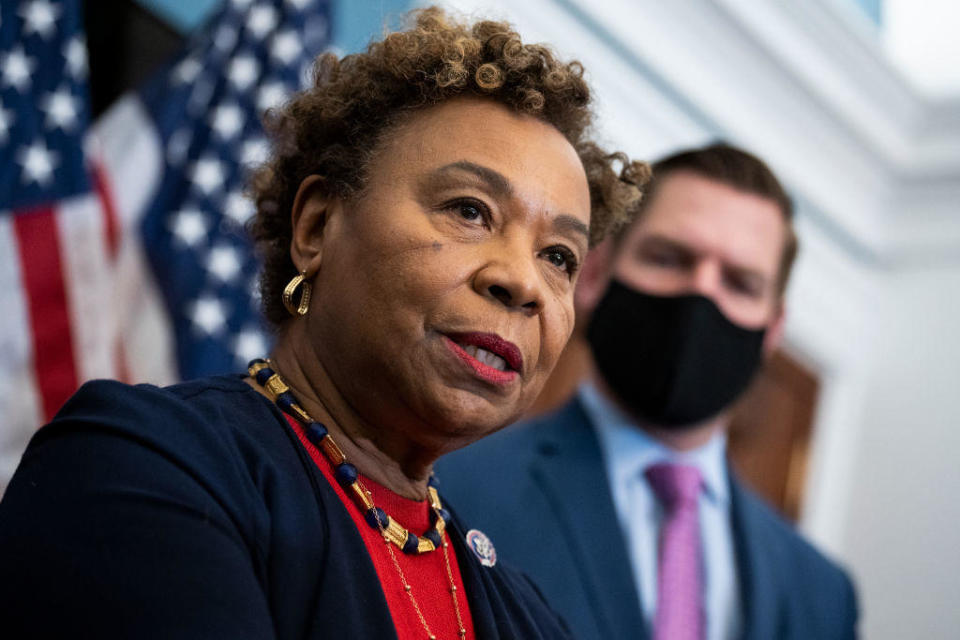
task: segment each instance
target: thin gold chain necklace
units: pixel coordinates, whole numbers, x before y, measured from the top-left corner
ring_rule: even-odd
[[[420,622],[427,634],[429,640],[436,640],[436,636],[432,632],[421,610],[401,568],[390,542],[385,538],[385,545],[400,579],[405,592],[409,599],[418,617]],[[458,634],[461,639],[465,638],[466,632],[461,615],[457,595],[457,588],[453,577],[448,555],[448,542],[443,540],[442,545],[447,577],[458,625]]]
[[[445,526],[450,514],[443,508],[432,475],[428,487],[428,494],[434,526],[419,538],[404,528],[395,520],[373,504],[370,491],[364,487],[355,467],[347,461],[345,456],[333,440],[325,426],[311,418],[298,402],[289,387],[273,369],[268,361],[257,359],[249,362],[248,373],[283,411],[298,421],[310,442],[321,452],[334,469],[334,474],[338,482],[345,490],[349,488],[364,513],[367,523],[381,534],[393,565],[397,572],[404,590],[429,640],[437,640],[423,614],[394,552],[393,545],[410,555],[426,553],[442,546],[446,572],[458,628],[458,634],[461,640],[467,635],[461,615],[455,582],[449,560],[448,543],[445,537]]]

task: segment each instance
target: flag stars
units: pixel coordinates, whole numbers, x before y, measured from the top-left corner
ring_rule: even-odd
[[[267,159],[269,151],[269,147],[267,143],[263,138],[258,137],[244,141],[241,153],[241,163],[245,165],[255,165],[263,162]]]
[[[305,47],[311,49],[317,48],[325,46],[329,30],[329,23],[323,15],[317,12],[312,12],[306,16],[305,22],[301,28],[304,40]]]
[[[19,14],[23,20],[23,30],[25,35],[36,33],[47,39],[54,34],[56,27],[56,20],[62,10],[61,6],[53,4],[47,0],[34,0],[22,6]]]
[[[203,68],[202,64],[196,59],[192,57],[185,57],[174,69],[172,75],[175,80],[181,84],[189,84],[195,81],[201,72]]]
[[[276,11],[272,6],[266,5],[257,5],[250,10],[247,21],[247,28],[257,39],[262,39],[271,31],[276,27],[278,19]]]
[[[191,320],[197,328],[207,335],[214,335],[219,333],[224,329],[226,322],[226,315],[223,303],[217,298],[210,296],[204,296],[197,300],[192,306],[190,313]]]
[[[313,82],[313,68],[312,63],[305,59],[301,65],[298,75],[301,89],[306,89],[312,86]],[[338,57],[340,57],[338,53]]]
[[[36,183],[42,186],[48,185],[52,181],[54,169],[57,163],[57,158],[55,153],[47,148],[42,141],[37,140],[28,147],[22,147],[18,153],[18,161],[23,168],[22,179],[23,183]]]
[[[236,28],[229,25],[222,25],[216,32],[214,35],[214,45],[220,52],[226,52],[232,49],[237,42],[238,36]]]
[[[178,129],[168,138],[166,154],[168,162],[174,166],[178,166],[182,164],[188,155],[193,135],[192,128],[185,126]]]
[[[271,47],[271,55],[283,64],[288,65],[295,61],[304,50],[295,32],[291,30],[285,30],[274,37]]]
[[[262,297],[260,289],[260,281],[259,277],[255,275],[250,281],[248,285],[250,298],[251,302],[255,305],[259,305],[262,301]]]
[[[67,64],[67,68],[69,72],[75,79],[80,80],[86,76],[87,70],[87,53],[85,41],[82,36],[74,36],[65,46],[63,54]]]
[[[213,129],[222,139],[229,140],[236,136],[241,130],[244,124],[243,113],[239,107],[235,104],[225,104],[216,108],[211,119],[211,124]]]
[[[243,91],[249,88],[256,80],[259,73],[259,65],[256,59],[249,55],[242,55],[233,59],[229,65],[227,75],[230,81],[238,90]]]
[[[246,363],[253,359],[261,357],[267,352],[268,348],[266,341],[262,333],[254,329],[247,329],[242,331],[238,334],[234,343],[234,352],[240,361]]]
[[[207,156],[198,160],[193,166],[191,174],[191,178],[194,184],[203,194],[208,195],[222,187],[225,177],[224,167],[221,161],[211,156]]]
[[[224,210],[227,217],[239,226],[244,225],[250,218],[255,213],[255,209],[251,200],[238,191],[234,191],[229,194],[226,201]]]
[[[187,104],[187,110],[190,116],[194,118],[199,118],[210,110],[209,106],[215,90],[215,84],[212,79],[205,77],[201,77],[193,84]]]
[[[287,92],[283,84],[276,82],[271,82],[261,87],[258,92],[257,97],[257,106],[260,111],[264,111],[277,106],[283,103],[287,96]]]
[[[22,47],[19,46],[11,51],[5,56],[1,72],[4,84],[14,87],[22,93],[29,87],[31,76],[35,68],[36,64],[35,60],[25,55]]]
[[[62,87],[55,92],[47,95],[44,99],[42,108],[46,113],[46,126],[51,129],[58,128],[65,132],[70,132],[77,125],[80,106],[77,100],[66,87]]]
[[[206,237],[208,230],[207,223],[202,213],[196,209],[185,209],[178,212],[175,216],[172,225],[172,231],[175,237],[182,243],[189,247],[195,247],[200,241]]]
[[[212,248],[208,256],[206,265],[208,270],[217,278],[225,283],[230,281],[236,277],[240,270],[241,266],[240,260],[236,249],[225,245]]]

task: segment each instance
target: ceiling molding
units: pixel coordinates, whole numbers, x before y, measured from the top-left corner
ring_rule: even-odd
[[[960,264],[960,217],[953,194],[960,193],[960,99],[931,100],[918,93],[884,56],[878,34],[870,23],[856,19],[839,0],[808,0],[802,3],[760,2],[753,0],[678,0],[668,3],[655,2],[552,0],[554,4],[573,16],[615,55],[634,62],[633,69],[713,137],[725,138],[758,152],[772,164],[811,215],[857,259],[883,266],[910,266],[930,262]]]
[[[469,13],[498,16],[514,21],[527,38],[551,42],[563,56],[582,59],[597,97],[600,138],[639,157],[653,158],[672,150],[721,138],[755,152],[769,162],[798,202],[798,216],[859,264],[881,269],[951,264],[960,266],[960,215],[956,212],[960,185],[960,100],[926,100],[884,57],[876,28],[839,0],[776,2],[752,0],[526,0],[522,4],[498,0],[447,0]]]

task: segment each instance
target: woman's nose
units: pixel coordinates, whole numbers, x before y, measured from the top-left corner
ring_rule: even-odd
[[[509,308],[521,310],[531,315],[538,313],[544,306],[545,296],[543,279],[536,263],[537,257],[515,249],[507,249],[490,256],[483,266],[477,272],[474,279],[474,289],[481,295],[495,300]]]

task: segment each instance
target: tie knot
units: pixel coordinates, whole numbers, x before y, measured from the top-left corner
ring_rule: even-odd
[[[699,496],[701,484],[701,475],[699,469],[692,466],[662,463],[651,466],[647,469],[645,474],[650,485],[660,501],[668,509],[685,506],[694,506]]]

